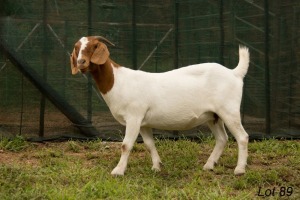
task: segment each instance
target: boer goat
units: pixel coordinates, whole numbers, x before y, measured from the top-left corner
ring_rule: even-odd
[[[178,69],[162,73],[149,73],[142,71],[129,69],[118,64],[109,57],[110,53],[106,44],[114,45],[109,41],[101,36],[91,36],[87,37],[83,37],[76,43],[71,56],[71,70],[73,75],[79,71],[83,73],[89,71],[94,79],[97,86],[115,119],[121,124],[126,126],[126,132],[121,148],[122,154],[118,164],[111,173],[113,175],[124,175],[127,165],[129,154],[140,132],[145,144],[151,153],[153,165],[152,170],[160,171],[161,160],[154,143],[152,128],[168,130],[186,130],[206,123],[216,138],[216,144],[211,154],[203,168],[205,170],[212,170],[219,159],[223,151],[228,139],[224,126],[225,124],[236,140],[238,144],[238,162],[233,174],[239,175],[244,174],[248,155],[248,135],[241,124],[240,113],[240,106],[242,97],[243,85],[243,79],[247,72],[249,64],[249,55],[248,48],[244,47],[239,47],[239,62],[236,68],[231,70],[217,63],[207,63],[192,65]]]

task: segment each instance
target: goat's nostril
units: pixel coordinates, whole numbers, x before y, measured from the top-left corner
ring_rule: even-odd
[[[76,62],[79,64],[83,64],[87,61],[84,59],[80,59]]]

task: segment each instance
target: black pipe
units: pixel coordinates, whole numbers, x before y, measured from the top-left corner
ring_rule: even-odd
[[[55,90],[33,69],[29,65],[26,61],[17,54],[16,51],[11,48],[6,42],[6,41],[0,38],[0,49],[17,69],[26,77],[27,77],[30,82],[55,106],[79,129],[82,134],[89,137],[93,137],[97,136],[97,137],[101,138],[98,132],[79,112],[72,106]]]

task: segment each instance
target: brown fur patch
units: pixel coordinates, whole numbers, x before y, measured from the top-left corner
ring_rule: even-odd
[[[110,59],[109,59],[102,65],[98,65],[91,63],[90,64],[90,71],[96,83],[98,88],[102,94],[105,94],[112,89],[114,83],[114,79],[113,68],[112,68]]]
[[[122,152],[128,151],[127,150],[127,146],[124,144],[122,144],[121,148]]]
[[[116,63],[108,57],[106,61],[104,64],[98,65],[90,62],[90,67],[89,65],[90,71],[96,83],[98,88],[102,94],[105,94],[112,89],[114,82],[114,77],[112,64],[115,67],[119,67],[120,65]],[[92,41],[92,46],[89,46],[90,49],[93,49],[93,45],[96,45],[93,43],[95,40],[98,44],[102,42],[100,42],[94,39],[94,41]]]
[[[101,65],[105,63],[108,58],[110,54],[108,50],[106,45],[100,42],[99,42],[96,49],[94,51],[91,58],[91,62],[95,63],[96,64]]]
[[[109,52],[107,48],[106,47],[107,52],[107,56],[105,60],[104,59],[103,64],[96,64],[91,62],[91,60],[92,56],[97,48],[97,47],[102,46],[106,46],[105,44],[96,39],[94,38],[96,37],[90,36],[92,37],[87,37],[88,41],[86,48],[83,49],[81,53],[82,53],[82,58],[86,60],[86,62],[85,67],[81,66],[81,72],[85,73],[85,72],[89,70],[91,74],[95,81],[98,88],[102,94],[106,94],[107,92],[111,90],[114,84],[114,77],[112,64],[115,67],[119,67],[120,65],[116,63],[108,57],[109,56]],[[75,51],[77,56],[78,56],[79,50],[81,45],[80,41],[75,44],[74,51]],[[76,62],[78,61],[73,61]]]

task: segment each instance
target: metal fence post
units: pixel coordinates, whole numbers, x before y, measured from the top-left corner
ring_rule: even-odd
[[[220,52],[219,56],[220,64],[224,65],[224,37],[225,39],[224,30],[224,7],[223,0],[219,0],[219,20],[220,36]]]
[[[270,79],[269,60],[269,41],[270,43],[269,36],[269,4],[268,0],[264,0],[264,20],[265,44],[264,50],[265,56],[265,91],[266,105],[265,116],[266,134],[270,134],[271,130],[271,119],[270,96]]]
[[[43,3],[43,50],[42,54],[43,64],[43,78],[46,82],[47,80],[48,54],[49,53],[48,49],[47,34],[47,0],[44,0]],[[44,123],[45,113],[46,99],[44,95],[42,93],[40,104],[40,114],[39,133],[39,137],[43,137],[44,135]]]
[[[87,74],[87,81],[88,79],[87,86],[87,120],[90,124],[92,121],[92,79],[90,74]],[[87,34],[90,36],[92,33],[92,1],[90,0],[88,0],[88,7],[87,11],[88,23],[88,27]]]
[[[179,56],[178,51],[179,38],[177,37],[179,36],[178,31],[178,14],[179,6],[177,0],[174,0],[175,7],[174,10],[174,67],[176,70],[179,66],[178,57]]]
[[[179,42],[179,34],[178,29],[179,23],[178,18],[179,6],[179,2],[176,1],[178,0],[174,0],[175,7],[174,10],[174,69],[178,69],[179,68],[179,64],[178,60],[179,56],[178,48]],[[173,130],[173,134],[177,136],[179,135],[179,131],[175,130],[174,132]]]
[[[137,68],[137,58],[136,41],[136,30],[137,32],[136,25],[136,1],[134,0],[132,0],[132,66],[135,71]]]

